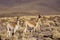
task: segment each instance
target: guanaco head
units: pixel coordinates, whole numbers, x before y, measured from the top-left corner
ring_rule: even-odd
[[[38,18],[41,18],[41,15],[38,15]]]
[[[19,16],[16,18],[18,22],[19,19]]]

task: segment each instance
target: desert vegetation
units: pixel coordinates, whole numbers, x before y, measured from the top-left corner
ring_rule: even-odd
[[[0,18],[0,40],[60,40],[60,16],[58,15],[51,15],[53,16],[49,15],[48,16],[46,15],[41,15],[37,16],[28,16],[14,17],[4,17]]]

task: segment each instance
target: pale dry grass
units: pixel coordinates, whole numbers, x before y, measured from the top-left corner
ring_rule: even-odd
[[[19,17],[19,21],[20,23],[19,23],[21,27],[16,31],[16,33],[14,34],[14,38],[11,36],[10,37],[5,36],[9,34],[6,34],[7,28],[6,31],[4,32],[4,28],[3,31],[2,30],[0,30],[0,36],[2,37],[2,39],[5,38],[11,40],[13,39],[13,40],[37,40],[37,39],[40,40],[40,39],[43,40],[46,39],[46,40],[54,40],[54,39],[57,39],[60,38],[59,34],[60,35],[60,22],[56,20],[60,20],[60,15],[49,15],[49,16],[48,15],[41,15],[41,17],[39,23],[40,26],[37,27],[34,31],[34,28],[32,29],[33,31],[32,32],[30,32],[31,31],[31,27],[28,25],[27,32],[26,33],[24,33],[24,30],[26,28],[24,23],[25,21],[29,21],[30,24],[32,22],[33,24],[32,25],[37,24],[34,22],[33,21],[36,21],[38,19],[38,16],[21,16],[21,17]],[[16,19],[17,17],[3,17],[3,18],[0,18],[0,24],[1,26],[0,27],[5,27],[6,28],[6,25],[7,25],[6,22],[8,22],[11,23],[11,25],[13,25],[13,28],[16,25],[15,23],[16,23],[16,21],[17,19]],[[52,35],[52,37],[50,37]],[[30,21],[32,21],[30,22]],[[13,24],[12,24],[13,23]],[[2,31],[2,32],[1,32]],[[53,38],[53,39],[52,38]]]

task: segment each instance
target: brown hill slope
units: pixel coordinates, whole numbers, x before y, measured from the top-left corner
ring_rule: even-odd
[[[48,15],[53,14],[58,14],[59,16],[60,12],[60,0],[0,0],[0,16],[12,16],[21,15],[19,16],[24,15],[32,15],[43,14],[41,15],[45,14],[43,15],[50,14]]]

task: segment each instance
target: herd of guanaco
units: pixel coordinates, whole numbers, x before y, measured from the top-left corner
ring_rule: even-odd
[[[12,33],[12,37],[18,29],[19,28],[21,27],[19,23],[19,17],[17,17],[16,24],[15,26],[11,26],[9,22],[7,22],[7,35],[8,33],[7,37],[11,35]],[[40,14],[37,19],[37,21],[26,21],[24,22],[25,26],[24,33],[26,33],[28,25],[29,27],[33,27],[35,31],[35,27],[36,29],[39,25],[39,21],[41,17]],[[35,22],[35,23],[34,24],[34,22]]]

